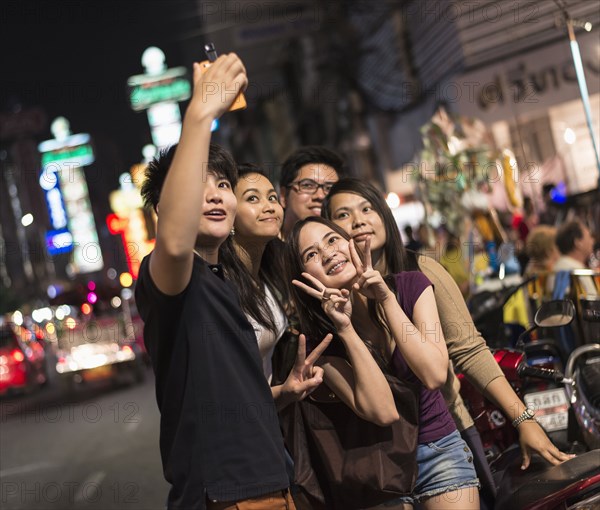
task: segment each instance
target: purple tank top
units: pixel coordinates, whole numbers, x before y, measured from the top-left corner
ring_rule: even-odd
[[[455,424],[448,410],[447,405],[440,390],[429,390],[425,387],[408,366],[402,355],[396,346],[392,355],[392,364],[396,377],[417,384],[420,389],[419,433],[417,441],[421,444],[436,441],[456,430]],[[407,271],[395,275],[398,303],[411,321],[413,320],[413,310],[418,299],[426,288],[433,285],[423,273],[416,271]]]

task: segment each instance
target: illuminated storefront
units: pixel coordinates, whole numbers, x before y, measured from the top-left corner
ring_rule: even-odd
[[[458,107],[459,113],[481,119],[491,128],[497,145],[501,147],[513,147],[522,173],[522,184],[524,193],[536,196],[542,184],[565,182],[568,194],[580,193],[596,188],[598,181],[598,173],[590,134],[587,126],[568,40],[566,38],[553,44],[472,72],[459,78],[460,85]],[[578,36],[589,93],[595,134],[598,141],[600,126],[600,40],[596,34],[585,34]]]

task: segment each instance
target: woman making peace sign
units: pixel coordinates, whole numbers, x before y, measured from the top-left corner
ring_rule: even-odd
[[[289,238],[287,262],[294,286],[292,296],[298,311],[302,329],[309,338],[320,338],[331,330],[337,335],[321,358],[320,365],[324,370],[324,380],[331,390],[360,417],[381,425],[387,425],[397,420],[399,416],[389,385],[366,344],[383,356],[397,377],[420,385],[419,432],[417,452],[418,474],[416,485],[412,495],[397,501],[394,507],[388,503],[385,508],[397,508],[420,501],[429,509],[479,509],[478,484],[470,451],[458,433],[438,388],[444,384],[448,368],[448,357],[430,281],[421,272],[407,271],[384,278],[371,265],[369,240],[366,240],[364,263],[348,234],[332,222],[319,218],[308,218],[296,224]],[[307,300],[305,294],[315,299]]]

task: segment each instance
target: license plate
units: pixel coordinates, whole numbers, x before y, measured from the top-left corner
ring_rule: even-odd
[[[85,381],[90,381],[108,378],[112,377],[112,368],[110,365],[106,365],[83,371],[82,376]]]
[[[542,427],[548,432],[567,429],[568,423],[568,411],[569,405],[564,388],[549,390],[538,392],[530,393],[524,396],[524,402],[529,407],[533,407],[536,411],[535,417]]]

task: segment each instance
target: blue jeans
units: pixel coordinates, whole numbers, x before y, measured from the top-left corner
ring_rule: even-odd
[[[461,437],[457,430],[434,442],[417,445],[417,454],[418,474],[416,484],[411,496],[400,498],[386,504],[391,506],[400,502],[413,504],[430,497],[470,487],[480,487],[473,463],[473,456],[470,449]]]

